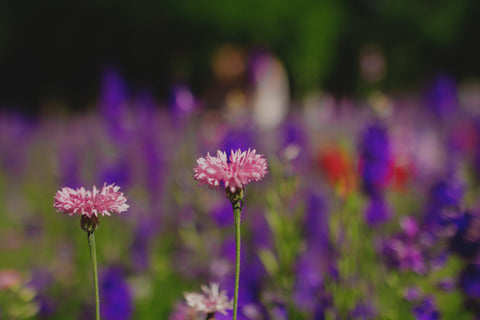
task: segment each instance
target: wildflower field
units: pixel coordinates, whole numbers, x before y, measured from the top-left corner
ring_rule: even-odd
[[[161,107],[147,95],[127,94],[127,83],[114,71],[103,78],[100,100],[88,111],[75,114],[57,113],[35,117],[9,111],[0,112],[0,319],[95,319],[95,305],[89,244],[79,215],[97,218],[95,231],[101,318],[105,320],[136,319],[231,319],[235,282],[236,247],[231,195],[242,190],[240,271],[238,301],[238,319],[474,319],[480,316],[480,216],[479,197],[480,167],[480,108],[477,91],[461,88],[447,76],[438,77],[423,93],[400,97],[381,95],[366,101],[336,99],[324,92],[303,103],[293,105],[272,124],[248,108],[212,108],[195,100],[186,88],[179,88],[167,107]],[[64,202],[82,187],[96,194],[112,195],[111,206],[104,209],[76,212]],[[255,155],[258,166],[234,177],[213,175],[218,165],[234,172]],[[203,294],[210,297],[217,309],[206,309],[200,289],[203,285]],[[54,195],[65,187],[62,197]],[[213,190],[198,185],[208,184]]]

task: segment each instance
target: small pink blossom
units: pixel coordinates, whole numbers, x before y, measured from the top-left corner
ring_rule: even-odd
[[[185,298],[188,306],[198,311],[206,313],[212,313],[219,312],[223,314],[227,314],[226,311],[228,309],[233,309],[233,301],[228,299],[225,291],[219,291],[219,285],[216,283],[211,283],[209,287],[205,285],[201,287],[203,293],[184,293]]]
[[[217,152],[217,156],[211,156],[208,152],[206,157],[197,159],[197,165],[194,169],[194,179],[198,180],[201,184],[206,184],[214,188],[219,186],[223,180],[226,188],[229,188],[232,193],[241,188],[252,181],[260,181],[267,173],[267,161],[260,154],[256,154],[256,150],[241,151],[239,148],[236,152],[232,150],[228,162],[226,153],[219,150]]]
[[[119,192],[120,187],[113,185],[115,184],[107,185],[106,182],[101,190],[98,190],[94,185],[92,191],[86,189],[82,187],[75,190],[69,187],[65,187],[58,191],[55,196],[54,207],[60,212],[70,215],[78,214],[81,215],[85,215],[89,218],[94,217],[98,217],[98,214],[110,216],[112,212],[118,214],[127,210],[130,206],[125,203],[127,199],[122,192]]]

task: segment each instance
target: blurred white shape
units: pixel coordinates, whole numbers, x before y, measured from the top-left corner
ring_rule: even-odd
[[[412,162],[416,164],[419,173],[426,174],[436,172],[440,172],[444,166],[446,161],[446,156],[445,151],[439,137],[435,132],[431,131],[425,132],[419,132],[416,137],[416,145],[415,152],[411,155],[414,159]]]
[[[393,113],[393,103],[392,99],[385,94],[379,91],[374,91],[373,93],[369,95],[368,100],[370,104],[375,111],[380,117],[384,117],[385,118],[390,117]]]
[[[288,112],[289,100],[289,85],[285,69],[278,59],[268,54],[262,54],[253,58],[252,66],[252,72],[254,84],[254,91],[252,101],[253,117],[260,127],[264,129],[270,129],[274,128],[280,124],[286,116]]]

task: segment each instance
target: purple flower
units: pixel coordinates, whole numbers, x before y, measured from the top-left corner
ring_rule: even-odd
[[[306,214],[303,223],[303,228],[307,244],[307,249],[327,253],[329,244],[328,237],[328,219],[325,200],[319,195],[311,192],[307,197],[307,203]]]
[[[432,187],[430,196],[432,202],[439,206],[450,206],[454,207],[459,206],[464,194],[464,188],[461,182],[455,177],[452,177],[438,182]]]
[[[458,108],[458,96],[457,92],[456,83],[454,79],[448,76],[444,75],[438,75],[428,89],[426,95],[426,103],[430,110],[432,110],[437,116],[442,117],[446,116],[455,112]]]
[[[243,126],[238,128],[229,128],[225,135],[221,144],[220,145],[220,149],[225,150],[238,150],[236,149],[246,150],[255,146],[256,145],[255,140],[256,134],[254,128],[248,123]]]
[[[480,265],[476,264],[470,264],[460,273],[460,286],[467,296],[471,298],[480,298]]]
[[[82,183],[80,176],[80,168],[79,153],[77,149],[74,149],[78,152],[74,152],[72,146],[64,146],[60,152],[58,156],[59,157],[60,181],[61,185],[70,186],[68,187],[76,188],[81,187]]]
[[[434,299],[433,297],[429,296],[424,299],[421,303],[413,307],[412,310],[416,320],[435,320],[440,319],[440,315],[435,304]]]
[[[185,85],[175,85],[171,90],[170,97],[169,106],[172,112],[180,117],[188,116],[190,114],[196,109],[197,103],[193,94],[189,87]]]
[[[103,320],[125,320],[130,319],[133,313],[133,303],[130,289],[125,279],[122,269],[117,267],[111,267],[103,273],[100,282],[101,306],[101,315]]]
[[[419,300],[420,297],[422,292],[418,287],[413,286],[405,289],[404,294],[405,299],[411,302],[415,302],[415,301]]]
[[[369,195],[375,195],[385,187],[391,177],[391,148],[387,130],[381,125],[377,123],[367,127],[361,138],[360,145],[360,174],[363,180],[364,191]]]
[[[127,187],[131,179],[130,176],[130,170],[128,162],[124,159],[120,159],[112,163],[108,163],[103,164],[102,169],[99,173],[98,181],[103,181],[109,184],[111,183],[115,183],[122,186]]]
[[[427,271],[427,267],[423,253],[420,247],[412,241],[404,238],[401,234],[385,242],[383,248],[383,252],[387,261],[387,264],[402,271],[411,270],[418,273],[424,273]]]
[[[457,231],[451,239],[450,244],[452,251],[464,258],[471,259],[475,257],[479,251],[480,247],[480,217],[474,216],[470,212],[465,212],[456,222]]]
[[[322,268],[321,261],[310,254],[305,254],[300,257],[295,269],[296,277],[293,292],[293,299],[295,303],[301,310],[310,311],[314,311],[316,307],[320,302],[320,297],[324,289],[323,277],[321,272]]]
[[[455,289],[456,285],[455,281],[451,278],[444,278],[440,280],[437,285],[438,288],[444,291],[449,292],[453,291]]]
[[[48,290],[53,282],[53,275],[48,271],[44,269],[37,269],[32,272],[31,280],[28,285],[34,288],[37,293],[35,300],[39,306],[39,310],[38,315],[40,318],[47,319],[51,318],[57,309],[57,304],[55,300],[48,294]]]
[[[444,229],[456,221],[460,217],[461,213],[458,209],[460,207],[465,191],[462,183],[455,177],[449,177],[439,181],[433,185],[430,191],[429,200],[426,208],[425,219],[425,223],[434,229]]]
[[[213,217],[213,218],[219,227],[223,227],[232,225],[234,221],[233,222],[232,215],[232,208],[231,203],[227,202],[228,201],[223,201],[211,209],[211,213]]]
[[[128,89],[125,82],[114,68],[110,68],[103,74],[100,104],[101,113],[107,124],[111,136],[115,141],[124,142],[126,137],[125,118],[128,111]]]
[[[387,202],[381,195],[376,195],[371,197],[368,205],[365,212],[365,218],[369,225],[374,226],[385,222],[389,220],[392,214]]]
[[[350,312],[350,317],[348,318],[355,319],[360,319],[364,320],[373,319],[376,317],[376,311],[372,304],[366,303],[357,303],[354,309]]]

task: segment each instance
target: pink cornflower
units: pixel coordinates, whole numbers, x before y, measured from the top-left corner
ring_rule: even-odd
[[[70,215],[78,214],[90,218],[97,218],[99,214],[110,216],[112,212],[118,214],[127,210],[130,206],[125,203],[127,199],[122,192],[119,192],[120,187],[113,185],[115,184],[107,185],[106,182],[101,190],[98,190],[94,185],[92,191],[86,189],[82,187],[75,190],[69,187],[65,187],[58,191],[55,196],[54,207],[60,212]]]
[[[228,160],[225,152],[218,150],[216,158],[211,156],[208,152],[206,157],[197,159],[197,165],[194,169],[194,179],[198,180],[201,184],[207,184],[213,188],[218,187],[222,181],[229,190],[234,194],[237,189],[241,189],[247,184],[252,181],[260,181],[267,173],[267,161],[260,154],[256,154],[256,150],[242,151],[239,149],[236,151],[231,150],[231,154]]]
[[[211,283],[210,287],[206,286],[201,286],[203,293],[184,293],[185,298],[188,306],[198,311],[206,313],[212,313],[219,312],[223,314],[227,314],[225,310],[233,308],[233,301],[229,300],[226,294],[226,291],[219,291],[219,285],[216,283]]]

